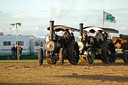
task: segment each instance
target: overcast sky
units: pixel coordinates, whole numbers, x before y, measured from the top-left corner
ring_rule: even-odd
[[[16,34],[15,29],[11,29],[9,24],[12,23],[21,22],[22,26],[18,29],[19,33],[20,34],[25,35],[44,36],[49,33],[46,29],[49,25],[49,21],[52,20],[56,21],[55,22],[55,24],[60,24],[72,27],[79,29],[79,23],[84,23],[84,26],[91,26],[89,25],[98,26],[103,26],[103,11],[105,11],[112,14],[116,19],[116,23],[113,23],[105,22],[105,27],[110,27],[119,30],[120,33],[118,34],[127,34],[128,36],[128,4],[128,0],[0,0],[0,32],[4,32],[4,34],[11,34],[15,35]]]

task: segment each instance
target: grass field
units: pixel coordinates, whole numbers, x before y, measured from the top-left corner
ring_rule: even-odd
[[[0,60],[0,62],[38,62],[38,59],[28,59],[26,60]],[[44,61],[46,61],[45,59]]]
[[[24,59],[22,60],[0,60],[0,62],[38,62],[38,59]],[[115,61],[122,61],[122,59],[118,59]],[[100,60],[96,60],[98,59],[94,60],[94,62],[97,61],[102,61]],[[46,59],[43,59],[44,62],[46,62]],[[66,58],[65,61],[68,61]]]

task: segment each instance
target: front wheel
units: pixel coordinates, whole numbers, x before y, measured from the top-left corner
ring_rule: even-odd
[[[63,48],[60,48],[59,56],[60,64],[63,65],[64,63],[64,55]]]
[[[89,64],[92,64],[94,62],[95,56],[95,55],[92,48],[88,48],[87,53],[87,54],[86,58],[88,59],[86,59]]]

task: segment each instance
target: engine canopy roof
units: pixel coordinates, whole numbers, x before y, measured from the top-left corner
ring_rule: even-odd
[[[115,29],[109,28],[100,27],[92,26],[89,26],[82,28],[85,29],[83,30],[89,32],[91,30],[96,30],[94,31],[102,30],[103,32],[114,33],[119,33],[119,31]]]
[[[70,30],[74,32],[74,31],[78,31],[79,33],[79,30],[75,28],[70,27],[62,25],[55,25],[54,27],[54,31],[58,32],[59,31],[63,31]],[[50,27],[48,27],[47,30],[50,30]]]

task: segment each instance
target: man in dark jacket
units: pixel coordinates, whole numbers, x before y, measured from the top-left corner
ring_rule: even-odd
[[[15,49],[15,44],[13,44],[11,48],[12,58],[16,57],[15,56],[16,48]]]
[[[70,37],[71,35],[71,41],[75,41],[75,38],[73,33],[71,33]]]

